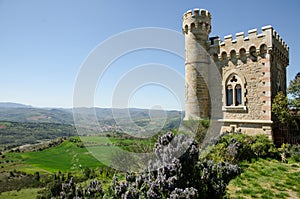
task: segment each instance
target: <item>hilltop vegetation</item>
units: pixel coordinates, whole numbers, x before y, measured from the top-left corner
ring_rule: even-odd
[[[37,123],[49,123],[70,124],[74,124],[73,115],[73,109],[55,108],[36,108],[29,106],[20,104],[6,103],[0,103],[0,121],[4,121]],[[182,112],[178,111],[153,110],[149,109],[123,108],[125,109],[100,108],[94,107],[96,108],[76,108],[74,113],[82,114],[87,121],[93,119],[95,115],[93,114],[95,113],[100,124],[112,125],[116,124],[115,119],[122,123],[124,116],[130,116],[130,119],[135,122],[146,120],[150,121],[150,113],[153,118],[158,118],[166,116],[168,120],[174,118],[180,119],[182,116]]]
[[[5,149],[10,149],[14,147],[26,144],[33,144],[45,140],[54,139],[60,137],[67,137],[77,135],[74,123],[72,109],[57,109],[35,108],[26,105],[10,103],[0,103],[0,151]],[[103,133],[111,133],[111,132],[119,134],[127,133],[131,133],[140,128],[144,130],[144,136],[152,136],[147,132],[156,132],[159,130],[168,130],[178,128],[181,121],[181,112],[177,111],[166,111],[139,109],[124,109],[94,108],[81,108],[75,110],[84,116],[79,120],[84,135],[99,135]],[[95,117],[94,112],[95,109],[99,125],[95,126],[89,125],[89,122]],[[130,113],[130,120],[122,116]],[[160,122],[166,120],[162,127]],[[151,119],[149,113],[153,118]],[[164,116],[166,118],[160,118]]]
[[[73,117],[71,112],[67,110],[61,109],[47,109],[28,107],[0,107],[0,121],[5,121],[20,122],[25,123],[23,122],[37,123],[41,122],[42,123],[49,123],[72,124],[73,122]]]
[[[18,146],[26,144],[32,144],[37,143],[42,140],[46,140],[53,139],[60,137],[68,136],[75,136],[76,132],[74,126],[69,124],[45,123],[24,123],[18,122],[0,121],[0,150],[6,150]]]

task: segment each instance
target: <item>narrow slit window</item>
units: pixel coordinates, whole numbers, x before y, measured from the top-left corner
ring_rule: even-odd
[[[242,92],[241,85],[239,84],[235,86],[235,92],[236,96],[235,103],[236,101],[236,106],[238,106],[242,104]]]
[[[231,85],[228,85],[226,88],[226,105],[229,106],[233,105],[233,90]]]

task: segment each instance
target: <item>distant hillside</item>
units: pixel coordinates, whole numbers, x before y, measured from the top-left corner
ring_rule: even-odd
[[[17,103],[7,102],[0,102],[0,108],[29,108],[33,106],[21,104]]]
[[[10,103],[0,103],[0,121],[24,122],[43,123],[55,123],[70,124],[74,124],[73,113],[73,109],[51,108],[36,108],[29,106],[20,104]],[[182,112],[178,111],[166,111],[143,109],[137,109],[135,108],[125,109],[97,108],[80,108],[75,111],[80,113],[84,120],[89,121],[94,118],[94,113],[96,113],[98,121],[102,124],[115,124],[115,120],[122,121],[126,124],[127,120],[137,122],[141,120],[150,120],[150,116],[154,118],[166,117],[169,119],[182,117]]]
[[[7,108],[0,107],[0,121],[24,122],[46,123],[56,123],[69,124],[73,124],[73,117],[71,112],[61,109],[45,109],[41,108],[25,107],[5,107]]]
[[[104,132],[125,133],[130,134],[133,136],[139,134],[145,136],[149,136],[163,130],[165,131],[178,128],[181,122],[183,114],[179,111],[167,111],[131,108],[127,109],[95,108],[80,108],[75,110],[81,114],[75,114],[77,123],[76,127],[80,135],[93,135]],[[16,133],[21,140],[30,134],[30,129],[25,128],[23,127],[32,126],[38,127],[42,126],[45,128],[41,132],[45,133],[48,131],[54,132],[52,137],[58,137],[63,134],[64,136],[64,132],[59,132],[55,133],[57,128],[54,124],[68,125],[74,126],[73,109],[38,108],[30,107],[32,106],[13,105],[13,103],[8,103],[4,108],[4,102],[0,108],[0,122],[6,122],[13,123],[13,131],[8,128],[0,129],[0,139],[5,140],[3,144],[8,143],[8,140],[13,139],[13,135]],[[23,140],[26,144],[31,140],[36,140],[36,138],[30,138],[29,140],[25,139]],[[97,116],[97,123],[91,123],[91,121],[95,121],[95,112]],[[42,137],[47,138],[39,135],[39,140]],[[67,133],[68,136],[74,133]],[[54,125],[46,125],[48,124],[52,124]],[[19,140],[18,143],[22,143]]]
[[[74,126],[69,124],[42,123],[28,123],[16,122],[0,121],[0,151],[5,148],[9,148],[26,144],[32,144],[42,140],[47,140],[65,136],[67,137],[77,135]]]

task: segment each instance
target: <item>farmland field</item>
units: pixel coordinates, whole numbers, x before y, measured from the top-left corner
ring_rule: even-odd
[[[110,138],[95,136],[90,136],[86,137],[81,137],[81,139],[83,146],[79,147],[77,144],[70,141],[64,141],[61,145],[40,151],[20,153],[8,153],[6,154],[2,164],[5,167],[0,170],[7,170],[12,169],[23,170],[32,174],[35,171],[51,173],[60,171],[65,172],[79,170],[86,167],[93,168],[104,166],[104,165],[109,166],[111,163],[112,154],[120,149],[125,149],[132,150],[139,147],[143,147],[147,146],[151,147],[151,143],[147,140],[131,139]],[[9,161],[9,164],[4,162]]]

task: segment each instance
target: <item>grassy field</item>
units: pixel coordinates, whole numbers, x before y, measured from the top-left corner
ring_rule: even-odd
[[[21,154],[23,160],[25,164],[28,164],[48,171],[55,172],[59,170],[64,171],[76,170],[83,167],[87,167],[94,168],[102,164],[94,158],[85,148],[81,148],[77,147],[73,142],[66,141],[60,145],[56,147],[45,150],[44,151],[32,152]]]
[[[78,147],[76,143],[68,141],[63,142],[61,145],[41,151],[18,153],[6,153],[4,158],[0,159],[2,167],[0,171],[9,170],[21,170],[29,173],[33,173],[37,171],[47,173],[62,171],[63,172],[79,170],[86,167],[93,168],[100,167],[104,165],[108,166],[110,165],[113,154],[121,149],[130,150],[134,151],[135,150],[146,151],[150,149],[152,150],[152,146],[149,140],[110,138],[96,136],[90,136],[86,137],[80,137],[84,147]]]
[[[93,171],[97,172],[98,177],[102,182],[105,189],[110,185],[112,176],[114,174],[106,174],[110,170],[106,170],[105,166],[110,166],[115,157],[114,155],[122,149],[126,149],[130,150],[137,149],[139,150],[147,148],[152,148],[150,141],[141,139],[110,138],[94,136],[89,136],[87,137],[81,137],[81,139],[76,138],[65,141],[60,145],[39,151],[29,152],[10,152],[0,155],[0,173],[4,175],[2,180],[0,174],[0,186],[6,186],[7,190],[11,190],[9,185],[5,184],[5,180],[8,180],[7,176],[18,171],[34,175],[37,171],[46,179],[49,174],[57,173],[60,171],[64,173],[69,172],[78,178],[82,178],[85,174],[85,168],[96,169]],[[10,191],[1,193],[0,198],[36,198],[38,189],[22,189],[19,191]],[[122,161],[126,165],[126,161]]]
[[[227,188],[227,191],[229,198],[263,198],[267,199],[280,198],[300,198],[300,163],[290,163],[288,164],[279,162],[276,160],[266,160],[260,159],[259,161],[252,163],[246,163],[244,171],[240,176],[231,181]]]
[[[38,188],[33,188],[35,189],[23,189],[19,191],[12,191],[0,193],[0,199],[31,199],[36,198],[37,195],[39,190],[42,190]]]
[[[66,141],[58,146],[41,151],[20,153],[7,153],[5,156],[5,161],[11,161],[8,163],[1,163],[5,167],[1,169],[9,170],[13,168],[19,170],[23,170],[27,172],[32,173],[32,171],[49,172],[56,172],[60,171],[64,172],[78,170],[86,167],[95,168],[104,165],[100,162],[93,156],[90,153],[86,148],[80,148],[74,143]],[[103,154],[101,155],[105,156],[104,152]],[[105,152],[107,150],[102,150]]]

